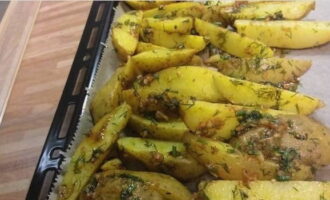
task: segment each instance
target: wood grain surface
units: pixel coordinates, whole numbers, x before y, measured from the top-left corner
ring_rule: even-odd
[[[45,139],[47,135],[52,119],[63,89],[89,12],[91,2],[42,2],[40,9],[18,73],[12,91],[0,130],[0,200],[14,200],[25,199],[26,194],[38,159]]]
[[[10,94],[12,88],[27,44],[33,26],[40,6],[40,1],[21,2],[15,1],[11,1],[9,5],[1,22],[0,27],[0,71],[0,125]]]

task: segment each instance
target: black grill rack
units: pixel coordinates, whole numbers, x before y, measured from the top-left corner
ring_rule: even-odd
[[[76,131],[78,122],[83,110],[83,106],[87,99],[87,92],[86,88],[90,88],[94,77],[96,73],[109,31],[115,12],[114,8],[118,5],[118,2],[112,1],[97,1],[92,4],[85,28],[74,59],[62,96],[60,100],[46,140],[44,145],[27,195],[25,200],[42,200],[47,199],[49,193],[54,183],[55,177],[60,171],[60,166],[64,158],[59,152],[66,150],[71,142]]]

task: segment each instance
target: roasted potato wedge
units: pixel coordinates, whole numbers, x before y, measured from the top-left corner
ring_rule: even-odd
[[[195,21],[195,28],[198,33],[203,36],[209,39],[211,44],[220,49],[234,56],[247,58],[252,57],[272,57],[274,53],[271,49],[264,44],[256,40],[254,40],[231,31],[213,24],[196,18]]]
[[[105,114],[109,113],[115,109],[120,103],[120,94],[122,90],[122,86],[120,78],[124,72],[125,68],[121,67],[122,68],[117,68],[115,72],[102,88],[98,90],[93,98],[91,103],[90,106],[90,110],[93,120],[95,123],[99,121]]]
[[[171,19],[151,18],[144,18],[142,22],[142,28],[145,28],[150,27],[154,29],[170,33],[177,33],[186,34],[190,34],[191,31],[193,27],[193,18],[189,17],[179,17],[177,18]]]
[[[96,200],[111,199],[122,199],[157,200],[183,200],[192,199],[191,193],[179,182],[175,179],[167,175],[159,173],[137,171],[121,170],[109,170],[95,175],[91,182],[87,186],[80,196],[80,200],[88,200],[92,198]]]
[[[147,1],[135,0],[128,0],[126,1],[125,1],[128,5],[134,9],[139,10],[145,10],[155,8],[172,3],[174,3],[171,1],[158,1],[160,0],[155,1],[151,1],[145,0]]]
[[[127,60],[127,57],[134,54],[135,51],[137,46],[139,35],[139,33],[142,21],[143,13],[142,11],[131,11],[126,13],[119,18],[116,23],[112,29],[112,42],[115,49],[118,53],[119,57],[124,60]]]
[[[308,14],[312,10],[315,8],[315,1],[314,0],[310,1],[277,1],[279,2],[273,1],[267,2],[263,1],[259,2],[252,2],[239,4],[239,5],[223,7],[221,8],[220,13],[228,20],[233,21],[237,19],[268,20],[280,20],[284,19],[291,20],[297,20],[302,18]]]
[[[140,116],[136,115],[133,114],[130,119],[129,122],[129,126],[134,130],[138,132],[142,137],[153,138],[162,140],[173,141],[181,141],[184,134],[188,129],[185,124],[181,121],[161,122],[156,121],[152,119],[144,118]]]
[[[201,3],[195,2],[182,2],[178,3],[174,3],[161,7],[161,9],[157,8],[152,9],[150,10],[144,11],[143,17],[145,18],[149,17],[158,18],[164,18],[185,17],[201,17],[202,15],[206,10],[206,9]]]
[[[248,37],[262,42],[269,46],[273,47],[293,49],[300,49],[313,47],[321,45],[326,43],[330,41],[330,22],[324,22],[302,21],[262,21],[240,20],[235,20],[235,26],[238,32]]]
[[[126,125],[129,119],[131,114],[131,110],[130,106],[126,104],[123,104],[112,111],[110,114],[105,115],[91,130],[82,141],[77,148],[74,153],[66,169],[60,186],[59,187],[59,200],[76,200],[81,191],[88,182],[90,178],[96,171],[109,153],[113,145],[118,137],[119,133]]]
[[[263,109],[250,107],[246,107],[228,104],[219,104],[200,101],[195,101],[187,104],[180,105],[180,111],[181,117],[188,128],[193,131],[200,135],[210,137],[216,140],[225,140],[231,138],[233,132],[240,123],[238,118],[238,114],[243,111],[247,111],[258,112],[258,114],[265,115],[276,116],[280,114],[292,114],[286,112],[268,109]]]
[[[188,64],[192,59],[197,50],[192,49],[183,49],[179,50],[165,49],[155,49],[157,50],[146,51],[138,54],[132,57],[131,59],[133,67],[137,69],[137,71],[151,73],[159,71],[166,68],[180,66]]]
[[[276,175],[278,169],[278,165],[272,162],[268,161],[261,161],[254,157],[244,154],[240,152],[235,149],[229,144],[197,136],[190,133],[186,133],[184,139],[184,143],[186,144],[188,152],[197,160],[202,164],[208,169],[210,173],[217,177],[228,180],[246,180],[246,178],[254,178],[260,180],[268,180],[273,179]]]
[[[324,103],[319,99],[286,90],[281,89],[268,85],[264,85],[248,81],[231,78],[223,75],[219,73],[220,74],[214,77],[215,83],[223,96],[225,98],[230,102],[234,104],[250,106],[260,106],[264,108],[269,108],[286,111],[299,114],[308,115],[312,113],[317,109],[324,106]]]
[[[326,182],[306,181],[292,181],[286,182],[264,181],[252,181],[247,184],[243,182],[239,181],[226,181],[220,180],[218,181],[203,182],[199,186],[199,199],[204,200],[239,200],[243,199],[248,200],[256,199],[277,200],[324,200],[330,198],[330,183]]]
[[[227,21],[224,17],[224,14],[221,13],[221,10],[227,7],[231,7],[236,4],[234,0],[228,1],[219,1],[215,0],[213,1],[208,1],[204,3],[205,6],[207,10],[207,12],[203,13],[203,15],[201,18],[202,20],[215,23],[219,23],[221,25],[227,25]]]
[[[194,99],[215,102],[219,102],[225,99],[217,89],[214,83],[213,76],[218,73],[203,67],[188,66],[184,67],[170,68],[160,71],[152,76],[156,76],[148,85],[135,83],[134,88],[129,90],[123,91],[122,94],[123,99],[130,104],[135,112],[141,113],[141,109],[151,111],[161,110],[168,113],[177,111],[180,103],[185,103],[185,100]]]
[[[146,165],[149,170],[158,171],[162,171],[175,177],[181,180],[190,180],[199,176],[205,172],[205,168],[201,165],[193,158],[186,152],[185,146],[181,143],[177,142],[162,141],[156,140],[129,137],[125,137],[118,140],[118,146],[120,150],[132,157],[140,161]]]
[[[183,49],[181,48],[195,49],[196,51],[200,51],[204,49],[207,44],[203,37],[202,36],[194,35],[185,35],[177,33],[169,33],[162,31],[150,28],[143,28],[145,29],[141,29],[141,37],[144,42],[146,42],[161,46],[172,49]]]
[[[276,158],[283,158],[280,163],[279,161],[282,178],[291,178],[292,174],[296,168],[302,168],[301,165],[312,166],[315,170],[330,163],[330,157],[329,153],[330,147],[330,130],[306,116],[300,115],[278,115],[274,117],[269,117],[254,112],[241,111],[236,115],[240,122],[240,124],[233,133],[234,137],[230,140],[230,144],[238,150],[246,153],[250,155],[262,155],[264,159],[278,160]]]
[[[136,47],[136,52],[137,54],[145,51],[148,51],[160,49],[167,49],[164,47],[160,46],[149,43],[142,42],[138,42],[137,49]]]
[[[103,164],[102,164],[101,168],[103,171],[110,170],[117,170],[124,169],[123,164],[121,160],[117,158],[110,160],[106,162]]]
[[[229,58],[218,54],[211,57],[207,60],[207,63],[218,68],[220,72],[228,76],[235,78],[261,83],[271,83],[275,84],[292,82],[296,82],[298,77],[302,76],[305,72],[309,70],[312,64],[310,60],[303,60],[284,58],[280,58],[276,57],[272,58],[266,58],[262,59],[258,58],[252,58],[248,59],[240,58]]]

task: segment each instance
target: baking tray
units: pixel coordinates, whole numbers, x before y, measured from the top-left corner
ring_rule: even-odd
[[[44,145],[36,168],[25,200],[40,200],[47,199],[55,179],[55,176],[59,173],[60,167],[64,157],[61,153],[67,149],[71,142],[77,129],[78,123],[88,96],[88,88],[90,88],[93,82],[93,78],[96,74],[98,65],[105,45],[114,14],[114,9],[118,4],[118,2],[112,1],[98,1],[92,3],[91,9],[72,66],[63,92],[56,111]]]
[[[28,200],[40,200],[49,198],[50,191],[51,193],[50,200],[57,198],[52,196],[56,188],[61,176],[57,176],[66,165],[70,156],[79,142],[82,134],[92,126],[90,115],[88,110],[90,98],[97,89],[101,87],[104,83],[111,75],[119,63],[110,41],[107,41],[111,24],[119,15],[127,9],[124,3],[112,1],[105,2],[93,2],[91,9],[69,76],[51,126],[44,146],[26,198]],[[328,106],[318,111],[312,116],[330,128],[330,87],[326,87],[328,79],[330,61],[329,57],[330,53],[330,43],[316,48],[296,51],[291,51],[286,57],[307,58],[313,60],[313,67],[301,80],[303,85],[299,87],[299,91],[322,99]],[[328,0],[317,0],[317,10],[308,15],[307,20],[323,20],[330,21],[330,17]],[[317,175],[317,180],[330,180],[330,166],[319,171]]]

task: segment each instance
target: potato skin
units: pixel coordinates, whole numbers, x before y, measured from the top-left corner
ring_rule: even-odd
[[[281,19],[292,20],[297,20],[301,19],[306,16],[309,12],[315,8],[315,1],[294,1],[272,2],[267,2],[261,1],[263,2],[250,2],[237,7],[237,6],[234,7],[230,6],[224,7],[220,9],[220,13],[228,20],[232,22],[237,19],[241,19],[262,20],[260,19],[269,20],[277,20]]]
[[[158,140],[127,137],[123,138],[119,139],[117,143],[119,148],[123,153],[136,159],[140,161],[146,165],[149,170],[156,171],[162,171],[173,176],[174,177],[181,180],[191,180],[199,176],[205,172],[205,168],[201,165],[192,157],[187,153],[184,145],[180,142],[162,141]],[[185,167],[189,165],[189,168]]]
[[[90,178],[96,171],[105,159],[111,150],[113,145],[118,137],[119,133],[126,125],[131,114],[131,107],[127,104],[123,104],[112,111],[110,114],[105,115],[92,129],[82,141],[77,148],[74,153],[66,169],[60,186],[59,187],[59,200],[75,200],[78,196],[83,188],[88,182]],[[76,182],[80,182],[79,186]]]
[[[233,104],[243,105],[250,106],[261,106],[265,108],[270,108],[305,115],[309,115],[315,110],[324,106],[324,103],[319,99],[286,90],[280,89],[272,86],[259,84],[253,82],[230,78],[221,74],[217,75],[219,76],[214,76],[215,83],[222,94],[227,100]]]
[[[237,113],[241,111],[257,111],[262,114],[266,114],[272,116],[276,116],[280,114],[289,114],[291,113],[276,110],[255,108],[254,107],[240,106],[228,104],[211,103],[202,101],[195,101],[184,105],[180,105],[180,111],[181,117],[189,129],[190,130],[196,132],[201,135],[212,138],[216,140],[224,140],[232,138],[232,133],[239,124],[239,121],[237,117]]]
[[[271,49],[261,42],[241,35],[237,33],[210,23],[196,18],[195,21],[195,28],[198,33],[203,36],[208,38],[211,44],[220,49],[232,55],[245,58],[258,57],[262,58],[265,57],[272,57],[274,53]]]
[[[156,78],[151,81],[148,85],[135,84],[134,89],[124,90],[122,94],[123,99],[131,105],[135,113],[141,113],[144,111],[160,111],[171,114],[178,112],[178,107],[180,103],[186,103],[186,101],[192,98],[198,100],[218,102],[224,99],[221,94],[217,89],[214,83],[213,76],[218,73],[204,67],[190,66],[183,66],[179,67],[174,67],[163,70],[155,74]]]
[[[147,43],[139,41],[136,49],[136,54],[138,54],[142,52],[154,50],[161,49],[167,49],[164,47],[160,46],[149,43]]]
[[[296,82],[299,77],[309,70],[312,64],[310,60],[302,60],[283,58],[273,57],[275,58],[263,58],[265,59],[255,58],[248,59],[240,58],[225,58],[218,54],[213,56],[208,59],[207,63],[218,68],[221,73],[228,76],[235,78],[256,82],[261,83],[269,83],[278,84],[283,83]]]
[[[145,10],[159,7],[160,6],[166,5],[172,3],[171,1],[158,1],[160,0],[154,1],[148,1],[132,0],[129,0],[125,1],[128,5],[134,9],[139,10]]]
[[[148,27],[146,28],[141,29],[140,35],[143,41],[146,42],[172,49],[184,49],[182,48],[194,49],[198,52],[204,49],[207,44],[207,43],[203,37],[198,35],[185,35],[177,33],[170,33]]]
[[[137,115],[133,114],[130,119],[129,121],[129,125],[132,129],[136,131],[143,137],[151,138],[170,141],[181,141],[184,134],[188,129],[185,124],[181,121],[161,122],[154,121]]]
[[[126,13],[119,18],[114,26],[111,30],[112,35],[112,43],[120,58],[126,61],[128,56],[133,55],[136,49],[138,42],[139,33],[141,25],[143,13],[142,11],[131,11]]]
[[[230,181],[220,180],[216,181],[204,182],[199,185],[199,196],[201,200],[233,200],[242,199],[242,195],[246,199],[256,199],[279,200],[313,200],[330,199],[330,182],[303,181],[290,181],[286,182],[266,181],[253,181],[248,183],[248,186],[244,183],[240,181]]]
[[[188,152],[197,160],[205,166],[209,171],[213,175],[221,178],[227,180],[244,180],[248,177],[253,179],[264,180],[269,180],[274,178],[278,169],[278,165],[272,162],[268,161],[261,161],[254,157],[249,156],[240,152],[235,149],[229,144],[202,137],[197,136],[190,133],[186,133],[184,139],[184,143],[186,144]]]
[[[190,34],[191,31],[193,27],[193,18],[189,17],[177,17],[179,18],[169,19],[147,18],[144,18],[142,22],[142,29],[145,28],[149,27],[154,29],[170,33],[177,33],[186,34]]]
[[[145,51],[134,56],[131,59],[133,67],[137,69],[137,71],[151,73],[159,71],[166,68],[180,66],[188,64],[192,59],[194,55],[197,52],[193,49],[183,49],[179,50],[165,49],[156,49],[149,51]]]
[[[90,110],[93,120],[95,123],[99,121],[105,114],[109,113],[117,107],[120,103],[120,94],[122,89],[122,85],[120,79],[125,69],[126,68],[117,68],[115,72],[102,88],[97,91],[94,96],[90,105]]]
[[[87,187],[85,191],[80,195],[80,200],[85,200],[89,199],[88,196],[93,196],[95,200],[100,200],[104,199],[105,195],[109,197],[109,199],[116,199],[120,198],[123,190],[124,190],[123,186],[125,182],[131,183],[131,186],[136,184],[135,190],[133,190],[131,194],[138,197],[141,197],[141,200],[147,200],[151,199],[160,200],[185,200],[192,199],[192,195],[187,188],[178,181],[172,177],[164,174],[159,173],[138,171],[122,170],[109,170],[95,175],[95,181],[90,183]],[[88,189],[89,187],[96,188],[90,192],[89,193]],[[118,182],[114,182],[118,178],[122,180],[122,183]],[[105,184],[96,184],[100,182]]]
[[[323,22],[301,21],[263,21],[241,20],[236,20],[234,25],[237,29],[238,33],[246,35],[246,36],[262,42],[269,46],[273,47],[293,49],[301,49],[314,47],[330,42],[330,22]]]
[[[163,18],[185,17],[200,17],[206,12],[206,8],[200,3],[196,2],[181,2],[177,3],[173,3],[168,5],[163,6],[162,9],[160,9],[156,8],[144,11],[143,17],[146,18],[146,17]]]

